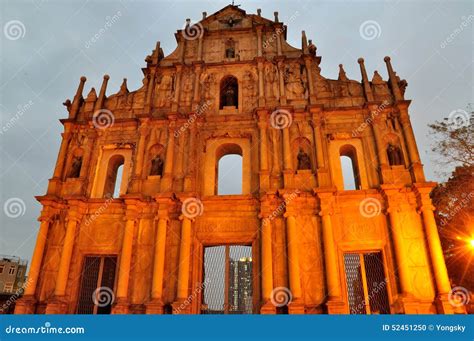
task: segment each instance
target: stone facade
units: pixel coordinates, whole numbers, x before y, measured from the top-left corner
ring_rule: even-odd
[[[316,47],[303,32],[301,49],[286,43],[286,26],[278,20],[278,12],[273,20],[250,14],[235,6],[230,5],[176,32],[177,49],[165,57],[159,43],[147,58],[142,88],[129,92],[125,79],[117,94],[106,96],[107,75],[97,96],[94,89],[84,98],[82,94],[86,78],[82,78],[74,99],[65,102],[70,117],[63,120],[64,132],[56,166],[46,195],[37,197],[43,206],[38,237],[25,294],[16,307],[16,313],[76,313],[84,258],[88,255],[117,255],[118,263],[114,288],[113,313],[199,313],[203,298],[193,294],[203,281],[203,248],[208,245],[244,244],[253,246],[254,313],[277,313],[272,297],[275,287],[285,287],[291,291],[292,301],[287,307],[288,313],[350,313],[343,255],[348,252],[381,251],[391,313],[453,313],[448,297],[450,286],[429,196],[434,183],[426,182],[408,112],[410,101],[404,98],[405,83],[392,69],[390,58],[385,58],[389,77],[387,82],[376,72],[369,80],[363,59],[359,59],[362,82],[348,79],[341,64],[338,80],[327,79],[322,75]],[[240,154],[243,159],[242,195],[216,195],[216,164],[226,154]],[[344,190],[340,156],[350,157],[353,163],[357,189]],[[119,197],[111,197],[117,170],[122,164],[123,172]]]

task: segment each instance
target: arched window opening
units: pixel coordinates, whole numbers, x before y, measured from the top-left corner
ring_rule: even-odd
[[[220,85],[220,109],[224,109],[224,107],[231,107],[238,108],[238,82],[236,78],[232,76],[228,76],[223,78]]]
[[[360,189],[360,178],[358,166],[356,150],[353,146],[347,145],[340,148],[340,157],[341,165],[343,180],[344,190],[356,190]]]
[[[115,155],[110,158],[107,169],[107,173],[104,190],[104,197],[110,197],[117,198],[121,195],[120,190],[123,179],[123,173],[124,157],[121,155]]]
[[[216,169],[216,189],[217,195],[242,195],[243,175],[243,160],[241,148],[238,145],[230,144],[221,146],[217,151],[216,160],[217,160]]]

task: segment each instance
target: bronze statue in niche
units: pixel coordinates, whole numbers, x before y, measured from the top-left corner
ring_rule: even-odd
[[[311,163],[309,155],[300,148],[297,157],[298,164],[297,166],[297,170],[307,170],[311,169]]]
[[[80,156],[74,156],[72,161],[70,171],[68,175],[68,178],[79,178],[81,169],[82,167],[82,157]]]
[[[225,57],[231,59],[235,58],[235,41],[231,38],[230,38],[226,41],[225,52]]]
[[[162,159],[161,159],[159,155],[156,155],[151,161],[150,177],[151,176],[162,176],[163,171],[163,167],[164,163]]]
[[[403,160],[403,156],[400,147],[397,146],[390,143],[387,149],[387,153],[389,161],[390,166],[397,165],[402,165],[404,164]]]
[[[225,107],[238,107],[238,83],[236,77],[231,76],[224,78],[221,82],[221,102],[220,109],[223,109]]]

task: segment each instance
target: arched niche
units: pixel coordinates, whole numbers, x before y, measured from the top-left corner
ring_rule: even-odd
[[[217,180],[218,162],[224,155],[236,154],[242,156],[242,195],[250,194],[251,176],[251,167],[250,140],[243,138],[218,138],[207,141],[204,160],[205,160],[204,169],[202,176],[204,188],[204,194],[208,196],[212,196],[217,194]]]
[[[122,195],[126,193],[130,177],[131,169],[132,147],[116,148],[115,145],[110,145],[102,148],[98,163],[97,164],[95,170],[94,182],[91,195],[92,198],[102,198],[114,191],[116,181],[120,181],[120,189],[119,194]],[[117,180],[117,174],[118,168],[123,164],[122,178]]]

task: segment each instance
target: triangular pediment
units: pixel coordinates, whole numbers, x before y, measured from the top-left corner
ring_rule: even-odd
[[[260,16],[251,14],[247,14],[245,10],[243,10],[236,6],[232,5],[229,5],[207,17],[200,22],[204,27],[210,30],[228,29],[237,28],[241,28],[250,27],[256,24],[272,24],[273,22]]]

